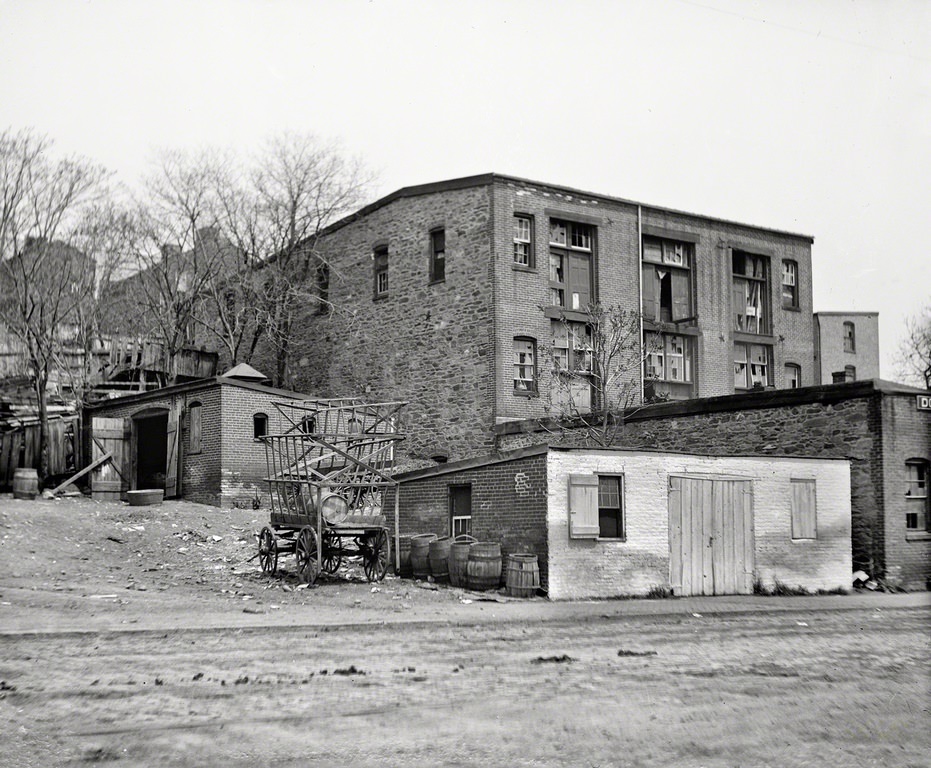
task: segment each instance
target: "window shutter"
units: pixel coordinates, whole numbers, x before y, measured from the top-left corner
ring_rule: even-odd
[[[597,475],[587,475],[569,474],[569,506],[570,538],[597,539],[600,531],[598,512],[598,499],[599,481]]]
[[[672,290],[672,320],[675,321],[687,319],[691,316],[689,296],[689,273],[678,270],[671,270]]]
[[[792,487],[791,510],[792,539],[817,539],[816,527],[815,480],[798,480],[794,479],[790,482]]]
[[[642,311],[644,320],[654,321],[659,319],[658,281],[656,278],[656,267],[650,264],[644,264],[642,268]]]

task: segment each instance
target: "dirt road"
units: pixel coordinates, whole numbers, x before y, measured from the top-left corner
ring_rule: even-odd
[[[926,766],[929,749],[929,611],[926,600],[903,603],[823,598],[838,610],[819,609],[817,600],[771,601],[763,612],[729,601],[636,601],[552,606],[542,601],[479,602],[479,596],[452,589],[427,590],[393,578],[376,587],[349,579],[302,591],[292,577],[270,581],[250,562],[254,513],[180,504],[137,510],[85,501],[38,502],[31,508],[0,498],[0,732],[4,734],[1,765],[237,766],[374,765],[603,766]]]

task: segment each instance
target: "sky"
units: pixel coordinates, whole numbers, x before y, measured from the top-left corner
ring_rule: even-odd
[[[925,240],[931,205],[931,0],[574,0],[418,1],[384,0],[0,0],[0,127],[32,127],[54,139],[57,152],[89,156],[131,187],[147,171],[158,149],[214,147],[249,150],[280,131],[311,132],[362,159],[375,174],[370,200],[407,186],[490,171],[752,224],[813,235],[814,311],[880,312],[881,376],[895,378],[894,358],[907,318],[931,302],[931,250]]]

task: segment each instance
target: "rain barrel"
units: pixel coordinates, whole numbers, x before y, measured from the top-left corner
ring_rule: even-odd
[[[467,567],[469,551],[471,544],[477,540],[471,536],[463,534],[456,537],[451,544],[448,563],[449,577],[450,584],[457,587],[467,587]]]
[[[33,468],[17,468],[14,470],[13,483],[13,496],[17,499],[34,500],[38,494],[38,479],[37,470]]]
[[[501,548],[500,543],[484,542],[475,542],[470,546],[467,564],[467,583],[469,588],[475,590],[488,590],[497,589],[500,583],[502,568]]]
[[[516,597],[533,597],[540,586],[540,576],[537,554],[509,554],[506,575],[506,591],[508,595]]]
[[[430,543],[437,538],[436,534],[428,533],[426,534],[419,534],[411,537],[410,544],[410,554],[412,575],[416,578],[425,579],[430,575],[429,552]]]

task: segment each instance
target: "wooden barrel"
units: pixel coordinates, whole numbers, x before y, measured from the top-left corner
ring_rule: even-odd
[[[540,586],[540,577],[537,554],[508,554],[508,560],[506,578],[506,591],[508,595],[516,597],[533,597]]]
[[[430,542],[428,556],[431,574],[437,583],[447,583],[449,580],[449,575],[448,564],[451,541],[450,537],[446,536],[434,540]]]
[[[467,564],[467,583],[469,588],[475,590],[490,590],[499,588],[501,578],[502,566],[501,547],[499,543],[485,542],[475,542],[470,546]]]
[[[429,533],[416,535],[411,537],[410,551],[411,567],[414,578],[426,579],[430,574],[429,553],[429,544],[437,538],[436,534]]]
[[[411,536],[398,536],[396,542],[396,551],[400,553],[400,568],[397,575],[403,577],[408,577],[412,575],[411,552]]]
[[[14,470],[13,483],[13,496],[17,499],[34,500],[38,494],[38,479],[37,470],[33,468],[17,468]]]
[[[452,585],[458,587],[467,587],[467,566],[469,550],[471,545],[476,539],[467,535],[459,535],[451,542],[448,564],[449,580]]]

